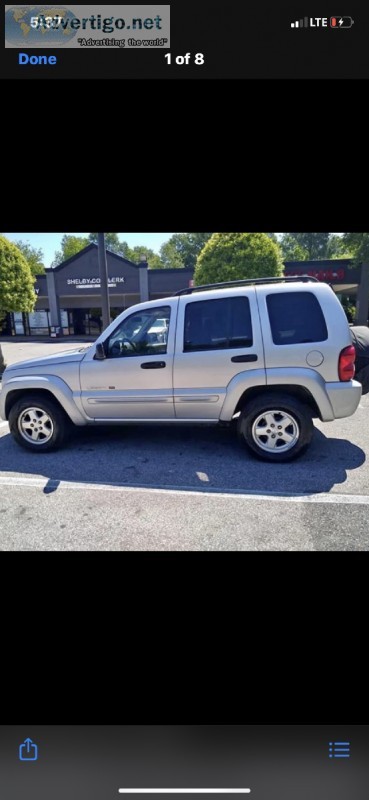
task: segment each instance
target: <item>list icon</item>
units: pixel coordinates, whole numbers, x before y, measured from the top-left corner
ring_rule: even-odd
[[[350,742],[329,742],[329,758],[350,758]]]

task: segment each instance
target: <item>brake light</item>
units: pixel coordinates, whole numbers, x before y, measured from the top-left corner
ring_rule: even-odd
[[[339,358],[338,369],[339,377],[340,381],[347,381],[351,380],[354,376],[355,372],[355,349],[353,345],[350,345],[343,349],[340,354]]]

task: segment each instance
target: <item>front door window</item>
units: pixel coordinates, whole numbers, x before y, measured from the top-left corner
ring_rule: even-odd
[[[150,308],[132,314],[124,319],[105,343],[105,350],[108,358],[159,355],[167,354],[167,344],[170,316],[170,306],[161,307]]]

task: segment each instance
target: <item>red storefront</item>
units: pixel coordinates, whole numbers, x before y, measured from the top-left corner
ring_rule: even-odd
[[[321,281],[329,283],[343,304],[355,307],[355,323],[363,325],[368,324],[369,312],[369,264],[363,264],[355,265],[350,259],[337,259],[333,260],[297,261],[285,261],[284,275],[289,276],[307,274]]]

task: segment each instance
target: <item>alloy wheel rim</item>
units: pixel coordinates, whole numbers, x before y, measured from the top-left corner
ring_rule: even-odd
[[[257,446],[268,453],[285,452],[292,449],[299,437],[300,431],[297,420],[290,414],[280,409],[274,409],[265,411],[257,416],[252,427],[252,437]]]
[[[22,437],[28,442],[37,446],[44,444],[50,440],[53,434],[54,430],[53,422],[49,414],[39,407],[29,407],[22,412],[18,418],[18,429]]]

